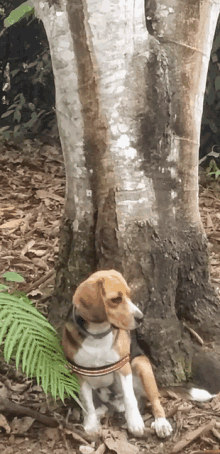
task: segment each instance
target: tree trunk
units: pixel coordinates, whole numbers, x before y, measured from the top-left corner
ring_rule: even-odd
[[[61,239],[56,281],[57,295],[59,299],[59,306],[55,300],[52,317],[57,325],[66,314],[67,306],[70,302],[70,291],[81,282],[82,278],[92,272],[95,267],[94,224],[94,210],[92,200],[90,174],[93,170],[88,168],[88,157],[84,151],[84,130],[83,109],[78,91],[77,67],[66,9],[64,1],[58,2],[40,2],[33,0],[33,4],[37,13],[42,20],[48,37],[55,81],[56,97],[56,111],[61,142],[64,158],[66,173],[66,198],[64,215],[60,233]]]
[[[219,11],[220,1],[180,0],[144,0],[133,2],[123,0],[95,2],[91,0],[67,0],[66,11],[63,0],[52,5],[34,0],[45,26],[50,45],[55,78],[57,114],[67,174],[67,194],[57,275],[56,295],[71,299],[73,288],[93,270],[114,268],[123,273],[133,291],[133,298],[145,314],[145,320],[138,333],[140,342],[145,347],[149,343],[150,353],[157,366],[157,379],[164,384],[187,379],[191,375],[194,347],[182,322],[183,318],[209,341],[220,332],[220,323],[218,302],[209,281],[207,242],[202,226],[198,206],[198,153],[204,90],[212,42]],[[68,306],[64,304],[59,313],[65,314]]]

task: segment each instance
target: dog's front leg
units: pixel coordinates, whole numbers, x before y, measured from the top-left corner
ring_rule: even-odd
[[[85,408],[86,412],[84,412],[84,428],[86,432],[90,434],[92,433],[96,433],[98,432],[100,428],[98,419],[96,414],[95,407],[93,401],[92,387],[85,381],[84,380],[81,384],[80,392],[80,396],[83,404]]]
[[[128,430],[136,436],[140,436],[143,435],[145,426],[143,420],[139,411],[137,401],[134,393],[133,384],[132,374],[130,365],[127,364],[120,370],[119,375],[121,384],[124,401],[125,409],[125,415],[128,427]]]
[[[168,436],[172,433],[172,427],[169,422],[165,417],[165,413],[159,399],[159,394],[157,386],[151,365],[149,360],[145,355],[139,356],[133,359],[132,364],[132,368],[135,374],[137,374],[141,380],[143,388],[151,403],[154,416],[155,420],[152,424],[152,428],[154,428],[156,432],[159,437],[164,438]]]

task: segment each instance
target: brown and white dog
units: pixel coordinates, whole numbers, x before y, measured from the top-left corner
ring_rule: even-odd
[[[93,389],[99,390],[101,396],[105,400],[104,388],[108,388],[115,381],[121,390],[124,406],[126,419],[129,431],[136,436],[141,436],[144,432],[144,423],[140,413],[134,391],[136,389],[150,400],[155,420],[153,426],[158,436],[163,437],[169,436],[172,431],[172,427],[165,417],[164,410],[160,403],[158,390],[150,362],[146,356],[142,354],[133,358],[130,363],[130,331],[135,329],[143,317],[142,313],[132,302],[130,298],[131,291],[122,275],[114,270],[95,272],[86,280],[79,285],[73,297],[73,303],[72,320],[65,324],[62,343],[67,358],[72,365],[73,370],[79,377],[81,388],[81,399],[86,411],[84,415],[84,427],[87,433],[97,433],[100,427],[93,400]],[[122,407],[117,398],[116,407]]]

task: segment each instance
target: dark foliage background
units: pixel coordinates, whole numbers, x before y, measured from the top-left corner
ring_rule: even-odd
[[[23,20],[6,29],[1,37],[0,44],[0,135],[4,138],[13,138],[34,137],[41,134],[45,135],[49,134],[51,138],[58,138],[55,110],[55,91],[52,67],[48,42],[42,22],[32,16],[22,19]],[[14,9],[24,2],[21,0],[4,0],[0,2],[0,33],[4,28],[4,20],[10,13]]]
[[[204,101],[203,113],[201,131],[201,135],[200,158],[201,158],[210,152],[213,148],[215,152],[220,153],[220,15],[219,17],[214,38],[208,73]]]

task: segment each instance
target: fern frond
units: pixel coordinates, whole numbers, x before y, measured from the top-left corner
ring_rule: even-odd
[[[19,323],[18,320],[14,320],[10,327],[8,331],[7,336],[5,340],[4,347],[4,355],[7,362],[9,361],[13,350],[13,348],[15,345],[19,336],[23,329],[21,325],[19,327]]]
[[[42,375],[44,374],[44,370],[42,370],[43,366],[43,362],[44,356],[42,351],[39,352],[38,360],[36,364],[36,368],[34,372],[35,372],[34,374],[36,378],[38,384],[39,386],[41,382],[40,377],[42,380]]]
[[[18,341],[16,356],[16,368],[18,369],[20,363],[22,358],[23,352],[24,347],[28,336],[29,334],[29,328],[25,329],[23,328],[21,337],[20,338]],[[4,355],[6,359],[6,357],[8,352],[4,350]],[[9,357],[9,359],[8,362],[10,359]]]
[[[56,371],[51,371],[51,393],[53,397],[56,395],[57,383],[57,376],[55,372]]]
[[[42,386],[46,394],[47,394],[48,389],[49,385],[50,375],[50,370],[47,370],[47,364],[45,355],[42,359]]]
[[[4,319],[2,319],[3,321],[0,334],[0,344],[1,344],[6,333],[13,319],[13,314],[10,313],[6,315]]]
[[[26,372],[26,373],[28,377],[28,369],[27,367],[28,359],[32,345],[33,345],[33,349],[34,347],[32,339],[32,335],[31,337],[30,335],[27,341],[23,352],[22,359],[22,369],[27,371]]]
[[[6,292],[0,292],[0,346],[4,340],[4,356],[7,362],[11,359],[15,357],[16,368],[21,364],[22,369],[30,378],[35,377],[46,393],[50,392],[55,399],[59,398],[72,397],[82,406],[76,395],[79,391],[79,385],[77,379],[71,372],[68,367],[68,363],[66,359],[58,336],[55,329],[46,319],[42,314],[37,311],[32,302],[28,299],[26,295],[12,295]]]
[[[61,382],[59,384],[60,397],[63,402],[64,399],[64,384],[65,383]]]

